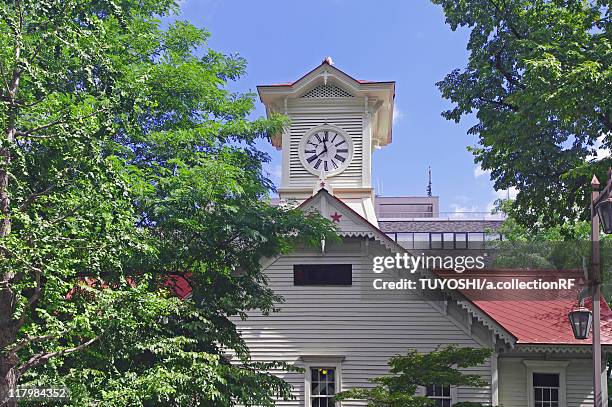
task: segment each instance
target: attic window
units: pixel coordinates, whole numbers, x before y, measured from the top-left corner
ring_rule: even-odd
[[[353,96],[339,87],[332,85],[319,85],[309,91],[302,96],[302,98],[349,98]]]
[[[293,267],[294,281],[294,285],[299,286],[352,286],[352,264],[295,264]]]

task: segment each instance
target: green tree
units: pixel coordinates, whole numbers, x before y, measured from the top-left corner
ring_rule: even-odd
[[[261,168],[267,157],[254,147],[254,142],[284,126],[284,118],[249,120],[254,104],[253,94],[231,94],[225,86],[245,73],[245,60],[221,54],[206,47],[208,33],[185,22],[175,22],[164,30],[159,19],[177,8],[173,0],[9,0],[0,5],[0,249],[0,405],[13,405],[6,396],[18,384],[68,386],[72,394],[69,405],[274,405],[273,396],[288,397],[288,385],[266,371],[285,365],[254,363],[231,318],[246,317],[249,312],[272,312],[279,299],[267,286],[259,261],[291,250],[297,242],[318,243],[323,237],[334,238],[330,222],[296,209],[271,207],[266,197],[272,186]],[[176,298],[170,283],[178,279],[190,285],[191,296],[182,300]]]
[[[474,112],[478,121],[468,132],[479,137],[479,144],[471,149],[482,169],[489,170],[496,189],[518,188],[519,193],[511,209],[517,222],[528,227],[537,223],[548,227],[587,218],[589,195],[587,190],[593,173],[605,180],[605,171],[612,162],[609,156],[599,159],[592,157],[598,147],[609,148],[612,143],[612,19],[609,0],[432,0],[441,5],[451,28],[466,27],[471,31],[468,44],[469,58],[466,68],[455,70],[437,84],[443,96],[454,103],[454,107],[442,114],[445,118],[456,121]]]
[[[351,389],[340,393],[336,396],[337,400],[359,399],[367,401],[369,407],[426,407],[435,405],[433,400],[416,394],[419,388],[436,385],[443,386],[459,386],[482,387],[487,385],[486,381],[478,375],[464,373],[459,370],[483,364],[491,353],[491,349],[479,348],[459,347],[451,345],[428,353],[420,353],[415,350],[411,350],[405,355],[396,355],[389,360],[390,374],[370,380],[372,387]],[[480,403],[456,403],[455,406],[470,407],[482,406]]]

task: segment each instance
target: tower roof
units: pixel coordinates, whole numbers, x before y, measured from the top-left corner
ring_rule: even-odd
[[[260,99],[265,106],[268,115],[275,113],[287,114],[289,101],[301,98],[308,92],[320,85],[330,85],[340,89],[341,95],[334,98],[345,99],[347,94],[352,98],[357,98],[354,102],[363,100],[364,111],[366,110],[372,114],[373,131],[372,138],[377,145],[384,146],[390,143],[392,139],[392,125],[395,88],[395,81],[378,81],[358,80],[332,65],[331,58],[328,57],[319,65],[298,79],[292,82],[257,86]],[[272,144],[279,148],[283,146],[280,135],[272,136]]]

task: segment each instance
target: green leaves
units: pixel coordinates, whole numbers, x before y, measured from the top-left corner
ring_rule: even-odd
[[[207,48],[208,32],[179,20],[163,30],[159,18],[177,9],[171,0],[6,1],[0,7],[0,154],[0,192],[10,197],[0,216],[10,220],[11,231],[0,236],[0,325],[7,336],[0,336],[0,358],[11,365],[21,383],[70,387],[73,405],[258,405],[273,406],[275,397],[290,397],[289,385],[266,371],[291,369],[283,363],[256,364],[231,319],[253,312],[272,312],[281,300],[267,286],[259,259],[284,253],[305,242],[319,245],[322,238],[333,239],[336,231],[328,220],[293,209],[270,206],[268,196],[274,185],[263,173],[261,164],[269,158],[254,147],[257,140],[276,133],[287,122],[284,117],[250,120],[255,95],[229,92],[228,84],[245,74],[246,62],[240,56],[226,55]],[[191,296],[179,301],[169,283],[170,278],[180,278]],[[0,376],[1,389],[6,377]]]
[[[513,208],[517,221],[525,226],[533,225],[556,226],[567,220],[587,219],[588,185],[593,174],[605,178],[604,174],[611,161],[609,157],[593,159],[596,149],[610,147],[612,128],[612,53],[610,9],[606,2],[522,0],[500,1],[476,0],[455,1],[433,0],[442,6],[451,28],[468,27],[471,31],[468,47],[470,54],[466,69],[454,71],[437,84],[443,95],[456,105],[442,114],[445,118],[457,121],[466,114],[475,113],[479,122],[468,131],[479,137],[479,145],[471,150],[482,168],[490,170],[496,189],[517,188],[519,192]]]
[[[440,348],[428,353],[420,353],[415,350],[411,350],[405,355],[396,355],[389,360],[390,374],[372,379],[373,388],[359,388],[339,393],[336,397],[337,400],[359,399],[367,401],[369,407],[425,407],[434,405],[434,401],[426,397],[415,395],[420,387],[436,385],[443,386],[458,386],[481,387],[486,386],[487,382],[480,375],[465,374],[459,370],[483,364],[491,353],[491,349],[450,346]],[[479,406],[478,402],[465,405]]]

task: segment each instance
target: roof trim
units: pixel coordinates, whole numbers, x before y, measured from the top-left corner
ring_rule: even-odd
[[[373,229],[374,238],[392,250],[395,249],[399,252],[407,251],[404,248],[374,225],[364,217],[338,198],[331,194],[326,189],[322,188],[315,194],[311,196],[302,202],[297,208],[302,208],[316,198],[320,194],[324,194],[332,198],[344,208],[364,222]],[[341,233],[342,236],[353,237],[361,235],[365,235],[364,233],[352,232]]]
[[[456,290],[449,290],[445,289],[444,292],[450,296],[458,305],[466,310],[468,314],[475,318],[507,344],[514,348],[517,338],[465,296]],[[359,218],[371,228],[373,237],[382,244],[386,246],[393,252],[394,248],[401,253],[410,252],[396,242],[341,200],[322,188],[315,194],[303,201],[297,208],[302,208],[312,201],[321,194],[325,194],[332,198],[344,208]],[[347,236],[366,235],[367,233],[360,233],[350,232],[344,235]],[[378,240],[375,236],[379,236]]]
[[[322,63],[306,73],[296,80],[292,82],[288,83],[284,83],[263,85],[258,85],[256,89],[265,88],[293,87],[293,86],[321,67],[321,66],[326,65],[338,71],[354,81],[355,82],[361,85],[384,84],[391,84],[395,85],[396,81],[380,81],[360,80],[356,79],[350,75],[330,64],[325,60]]]

